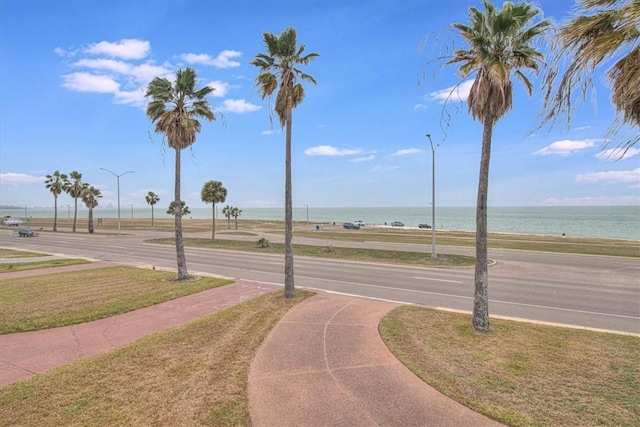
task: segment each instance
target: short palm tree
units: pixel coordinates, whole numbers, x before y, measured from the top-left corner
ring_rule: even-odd
[[[86,206],[89,210],[88,217],[88,233],[94,233],[93,209],[98,206],[98,199],[102,197],[101,191],[93,186],[86,186],[83,191],[81,197]]]
[[[66,188],[66,192],[74,199],[74,217],[72,227],[72,232],[76,232],[77,213],[78,205],[78,199],[82,197],[82,194],[88,185],[82,182],[82,174],[76,171],[72,171],[69,175],[67,182]]]
[[[52,175],[46,174],[45,186],[54,196],[54,222],[52,231],[57,232],[57,219],[58,215],[57,206],[58,197],[61,193],[66,192],[66,188],[68,177],[67,175],[56,170]]]
[[[179,212],[181,216],[185,216],[190,214],[191,213],[189,207],[187,206],[185,201],[180,201],[180,204],[181,208]],[[171,201],[167,209],[166,213],[172,215],[176,215],[176,208],[175,210],[176,205],[175,201]]]
[[[201,200],[206,203],[212,203],[212,240],[215,240],[215,203],[223,203],[226,199],[227,194],[227,190],[220,181],[216,181],[212,180],[205,183],[201,190]]]
[[[274,108],[282,126],[286,128],[285,145],[285,283],[284,294],[287,299],[295,296],[292,242],[292,232],[293,228],[292,215],[291,145],[292,121],[292,110],[302,102],[305,95],[304,87],[298,82],[298,78],[316,85],[316,80],[296,67],[306,65],[318,57],[317,53],[304,54],[305,45],[297,46],[297,36],[295,28],[288,28],[278,36],[271,33],[264,33],[263,37],[267,52],[257,54],[250,64],[259,68],[259,74],[256,79],[256,84],[261,94],[262,98],[269,97],[278,89]]]
[[[147,195],[145,197],[146,202],[151,206],[152,212],[152,223],[151,225],[153,228],[154,224],[154,207],[160,200],[159,196],[152,191],[149,191]]]
[[[238,218],[242,212],[242,210],[237,207],[233,207],[231,210],[231,216],[233,216],[235,220],[235,228],[237,231],[238,227]]]
[[[213,122],[216,118],[206,98],[213,90],[209,85],[196,89],[197,76],[194,70],[188,67],[177,71],[174,83],[164,78],[156,77],[149,84],[144,95],[152,100],[147,105],[146,113],[151,122],[155,124],[155,131],[163,136],[169,147],[175,150],[175,171],[174,204],[179,205],[181,201],[181,151],[194,143],[197,135],[201,129],[201,124],[198,119],[202,118]],[[175,238],[178,273],[178,280],[188,280],[189,276],[187,268],[182,229],[182,212],[178,209],[175,213]]]
[[[498,11],[489,1],[484,0],[485,11],[481,11],[473,7],[469,8],[469,25],[458,23],[452,24],[469,48],[457,50],[446,65],[460,63],[458,73],[465,79],[473,74],[475,78],[467,100],[469,110],[472,116],[483,124],[482,145],[476,211],[476,261],[474,285],[474,298],[472,324],[474,330],[483,332],[489,330],[487,235],[487,204],[492,133],[495,125],[512,107],[512,75],[522,82],[531,96],[533,85],[521,70],[528,69],[538,73],[540,64],[543,60],[543,54],[531,45],[535,40],[544,35],[551,23],[547,20],[537,19],[542,12],[530,4],[523,2],[516,3],[504,2],[502,10]]]
[[[624,123],[640,130],[640,2],[636,0],[578,0],[578,15],[559,28],[554,38],[553,60],[545,77],[545,121],[554,120],[561,114],[567,113],[567,119],[570,124],[575,90],[583,101],[589,89],[593,88],[593,80],[596,69],[611,60],[615,61],[607,72],[607,79],[613,93],[611,100],[617,111],[618,116],[611,129],[615,133],[620,124]],[[640,133],[636,133],[621,145],[628,148],[640,141]],[[562,64],[569,59],[569,65],[561,72]]]
[[[228,222],[228,229],[230,229],[230,221],[232,214],[232,207],[228,205],[226,205],[222,210],[223,215],[227,218]]]

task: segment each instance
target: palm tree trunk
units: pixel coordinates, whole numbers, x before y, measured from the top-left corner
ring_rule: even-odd
[[[90,234],[94,233],[93,213],[93,208],[91,208],[89,209],[88,222],[88,231]]]
[[[475,331],[480,332],[487,332],[489,328],[488,285],[487,228],[487,206],[489,175],[489,170],[492,138],[493,122],[485,121],[483,127],[483,135],[476,212],[476,258],[474,288],[474,300],[472,320],[472,326]]]
[[[292,167],[291,162],[292,114],[292,109],[289,108],[287,114],[286,128],[285,167],[285,283],[284,292],[285,298],[291,298],[295,296],[294,272],[292,242],[292,186],[291,171]]]
[[[54,194],[54,217],[53,232],[57,232],[57,216],[58,212],[57,207],[57,194]]]
[[[215,203],[212,203],[212,240],[215,240]]]
[[[181,177],[181,150],[176,147],[175,174],[175,239],[177,260],[178,276],[177,280],[187,280],[189,277],[187,269],[185,252],[184,248],[182,228],[182,210],[180,189],[181,183],[180,181]]]
[[[151,205],[152,211],[152,222],[151,227],[155,226],[154,225],[154,206],[153,204]]]
[[[74,198],[74,218],[73,222],[72,231],[74,233],[76,232],[76,228],[77,212],[77,198],[78,197]]]

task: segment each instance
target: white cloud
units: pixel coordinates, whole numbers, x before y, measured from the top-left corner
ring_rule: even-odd
[[[309,156],[345,156],[358,154],[362,151],[358,149],[340,149],[332,146],[326,145],[318,146],[307,148],[304,153]]]
[[[428,106],[424,104],[418,103],[419,104],[415,104],[413,108],[415,110],[421,110],[428,109]]]
[[[145,91],[141,88],[136,90],[128,91],[117,91],[114,95],[116,104],[122,104],[136,106],[142,106],[146,105],[147,100],[144,95],[145,95]]]
[[[103,55],[125,59],[140,59],[146,57],[150,49],[150,43],[146,41],[134,39],[124,39],[119,42],[112,43],[112,42],[103,41],[90,45],[83,50],[87,53],[97,55]]]
[[[242,63],[230,59],[241,56],[242,52],[231,50],[223,50],[218,56],[214,58],[207,54],[197,54],[189,53],[180,55],[179,57],[186,62],[190,64],[200,64],[214,66],[220,68],[228,68],[240,66]]]
[[[265,130],[261,132],[261,135],[271,135],[275,133],[275,131],[271,129],[269,130]]]
[[[215,97],[222,97],[226,95],[229,89],[229,84],[224,82],[218,81],[213,81],[206,85],[214,89],[213,93],[211,95]]]
[[[391,156],[404,156],[419,153],[422,151],[420,150],[415,148],[411,148],[409,149],[405,149],[399,150],[392,154]]]
[[[630,184],[634,187],[640,187],[640,168],[633,169],[635,170],[621,171],[588,172],[590,173],[580,174],[576,176],[576,182],[583,183],[614,184]]]
[[[59,56],[65,58],[69,58],[74,56],[77,52],[77,50],[67,50],[60,47],[56,47],[54,50],[54,53]]]
[[[628,206],[635,206],[640,205],[640,196],[588,196],[586,197],[579,197],[573,198],[569,197],[565,198],[548,198],[542,201],[540,205],[547,206],[621,206],[619,205]]]
[[[121,85],[111,77],[104,75],[98,75],[82,72],[68,74],[63,76],[64,81],[63,86],[74,91],[87,92],[110,93],[114,93],[118,91]]]
[[[0,184],[18,184],[38,182],[44,182],[45,178],[44,176],[35,176],[27,174],[21,173],[8,172],[6,173],[0,173]]]
[[[626,149],[620,147],[616,147],[616,148],[604,150],[596,154],[596,157],[602,160],[608,160],[612,161],[628,159],[640,154],[640,149],[634,147],[630,147]]]
[[[362,157],[355,158],[349,161],[353,162],[362,162],[371,161],[375,159],[375,157],[372,153],[371,155],[363,157]]]
[[[597,140],[589,139],[583,140],[563,140],[557,141],[533,153],[535,155],[553,155],[568,156],[585,149],[593,147],[596,144]]]
[[[258,110],[262,107],[261,106],[249,103],[243,99],[235,100],[229,99],[224,101],[222,105],[219,108],[219,110],[225,112],[229,112],[241,114]]]
[[[466,101],[469,95],[469,93],[473,84],[474,80],[468,80],[463,82],[456,86],[452,86],[438,91],[433,92],[428,95],[429,99],[439,101],[437,102],[443,103],[447,101]]]

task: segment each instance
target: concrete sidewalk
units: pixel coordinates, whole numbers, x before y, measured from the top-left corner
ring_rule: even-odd
[[[443,395],[416,377],[390,353],[378,333],[379,320],[397,304],[380,301],[327,294],[319,294],[293,307],[275,327],[260,348],[252,364],[249,379],[249,394],[253,425],[258,426],[381,426],[496,426],[500,424],[480,415]]]

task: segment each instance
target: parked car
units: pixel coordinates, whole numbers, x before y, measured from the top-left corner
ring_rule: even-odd
[[[349,222],[345,223],[344,222],[343,227],[346,229],[359,229],[360,227],[359,225]]]
[[[16,231],[19,237],[32,237],[36,234],[35,233],[32,228],[28,227],[18,227]]]
[[[431,225],[427,224],[420,224],[417,226],[421,229],[431,229]]]
[[[13,218],[9,218],[2,221],[2,225],[9,226],[19,226],[21,223],[22,222],[18,219]]]
[[[404,227],[404,223],[403,223],[399,221],[393,221],[395,222],[391,222],[391,226],[394,227]]]
[[[354,225],[358,225],[360,227],[364,227],[365,225],[365,223],[361,220],[357,220],[353,222]]]

